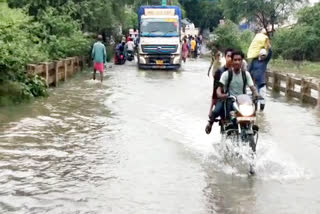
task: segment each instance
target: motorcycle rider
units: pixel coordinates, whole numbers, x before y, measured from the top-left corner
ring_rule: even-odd
[[[223,73],[221,77],[219,82],[220,84],[217,90],[217,96],[219,99],[215,107],[209,120],[205,130],[207,134],[210,134],[214,121],[220,116],[226,115],[228,118],[230,113],[233,109],[233,100],[227,99],[230,95],[232,96],[236,96],[247,93],[246,92],[247,85],[251,90],[255,99],[259,96],[249,72],[242,69],[242,65],[244,54],[240,51],[234,51],[231,56],[232,62],[232,67],[228,71]],[[224,106],[226,106],[226,112],[224,112]]]
[[[126,54],[128,59],[128,54],[131,54],[133,57],[133,54],[135,46],[134,41],[133,43],[132,38],[129,38],[128,41],[125,46],[126,46],[125,50],[126,48]]]
[[[120,41],[118,45],[116,46],[115,61],[117,63],[119,63],[121,54],[124,54],[125,46],[125,42],[121,41]]]

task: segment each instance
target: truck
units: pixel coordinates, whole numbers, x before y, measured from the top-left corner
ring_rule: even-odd
[[[177,6],[140,6],[138,13],[139,32],[138,53],[138,64],[139,68],[150,69],[179,69],[181,65],[181,26],[182,14],[181,9]]]

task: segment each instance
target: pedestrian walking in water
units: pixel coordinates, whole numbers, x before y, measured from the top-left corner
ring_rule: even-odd
[[[188,57],[192,57],[191,54],[191,45],[192,37],[193,36],[189,35],[188,39],[188,43],[189,47],[188,45],[189,50],[189,54]]]
[[[194,37],[192,37],[191,44],[191,56],[194,58],[196,58],[196,50],[197,52],[196,48],[197,44]]]
[[[272,56],[272,53],[271,46],[270,43],[268,46],[269,50],[268,54],[266,49],[261,49],[260,53],[258,58],[253,59],[251,65],[250,63],[249,71],[258,90],[259,96],[263,98],[263,99],[259,101],[260,103],[260,110],[263,111],[265,107],[266,86],[266,76],[267,66]]]
[[[182,46],[182,58],[185,63],[187,58],[188,57],[189,51],[189,45],[186,39],[184,39],[184,42]]]
[[[94,67],[93,80],[97,79],[96,78],[96,71],[99,71],[100,73],[100,78],[102,83],[103,81],[104,64],[106,63],[106,56],[107,58],[106,49],[103,43],[102,42],[102,36],[98,34],[97,41],[93,46],[92,53],[92,58],[94,62]]]
[[[199,36],[196,37],[197,46],[196,51],[197,49],[197,55],[200,55],[201,57],[201,41]]]

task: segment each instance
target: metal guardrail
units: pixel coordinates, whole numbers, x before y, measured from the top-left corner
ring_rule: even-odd
[[[298,78],[291,74],[284,74],[274,71],[267,71],[267,87],[268,87],[275,91],[284,92],[286,96],[291,97],[298,98],[302,102],[314,104],[320,108],[320,81],[310,78]]]

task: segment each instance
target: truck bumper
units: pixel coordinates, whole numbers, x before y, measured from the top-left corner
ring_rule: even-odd
[[[150,69],[165,70],[177,70],[179,69],[181,65],[179,64],[161,65],[145,64],[139,64],[139,68],[142,69]]]
[[[166,69],[164,70],[173,69],[179,69],[181,65],[181,56],[179,55],[140,55],[139,58],[139,68],[146,69]]]

